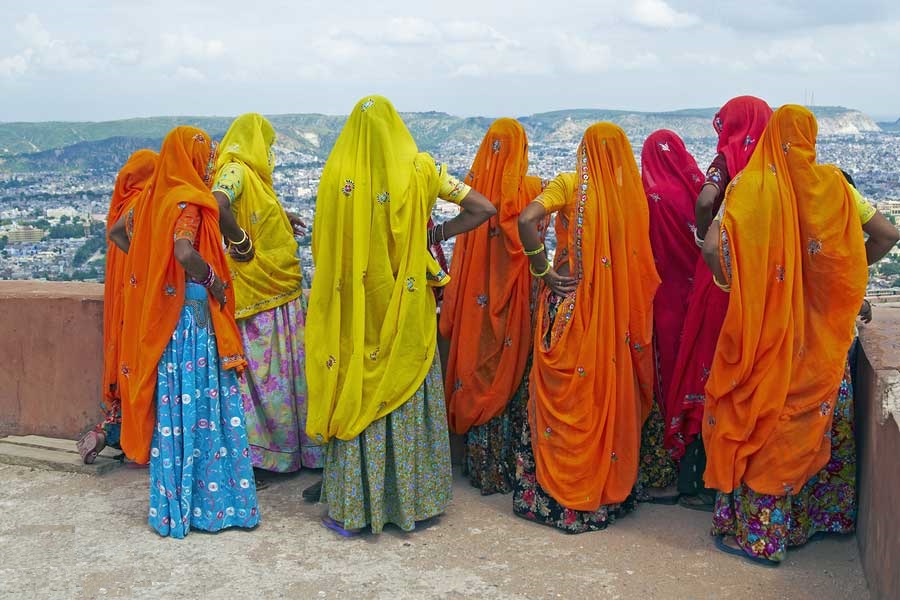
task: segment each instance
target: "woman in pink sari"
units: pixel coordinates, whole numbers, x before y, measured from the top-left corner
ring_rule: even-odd
[[[674,485],[678,474],[676,464],[662,442],[669,415],[680,411],[665,393],[673,373],[697,262],[700,258],[700,250],[694,241],[695,223],[694,205],[704,181],[702,172],[678,135],[670,130],[660,130],[651,134],[644,143],[641,156],[642,182],[648,200],[650,223],[650,239],[661,284],[654,301],[655,401],[643,429],[639,482],[642,486],[638,499],[654,503],[674,504],[678,497]]]
[[[674,459],[680,461],[678,483],[681,506],[712,512],[716,493],[703,487],[702,478],[707,461],[700,435],[704,407],[705,389],[722,324],[728,307],[728,295],[714,285],[711,271],[700,256],[694,275],[694,287],[691,293],[672,379],[667,385],[666,401],[668,406],[664,444]],[[722,202],[729,182],[747,165],[773,111],[766,102],[753,96],[739,96],[727,102],[714,117],[713,124],[719,136],[716,156],[707,171],[706,178],[696,204],[696,243],[702,247],[703,238]]]

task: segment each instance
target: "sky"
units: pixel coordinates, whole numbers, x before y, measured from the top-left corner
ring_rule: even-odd
[[[775,106],[789,102],[857,108],[880,120],[898,119],[900,108],[900,2],[812,0],[580,0],[453,0],[448,2],[281,0],[144,0],[35,0],[6,4],[0,28],[0,121],[101,120],[160,115],[233,115],[245,112],[346,114],[361,96],[376,93],[388,96],[401,111],[438,110],[461,116],[517,116],[568,108],[607,108],[653,111],[719,106],[735,95],[756,94]]]

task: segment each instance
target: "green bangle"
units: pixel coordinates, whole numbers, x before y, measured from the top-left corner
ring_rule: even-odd
[[[545,251],[545,247],[543,243],[539,247],[533,250],[525,250],[523,249],[524,254],[527,256],[534,256],[541,253]]]
[[[543,278],[545,276],[549,273],[551,269],[551,265],[549,261],[547,261],[547,265],[545,270],[539,273],[535,271],[529,263],[529,272],[534,276],[539,278]]]

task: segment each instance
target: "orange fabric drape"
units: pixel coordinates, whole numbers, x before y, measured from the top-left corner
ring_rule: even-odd
[[[162,144],[157,171],[136,205],[134,233],[125,266],[124,315],[122,334],[122,419],[121,446],[127,456],[138,463],[147,463],[155,422],[155,390],[157,381],[157,364],[176,327],[184,301],[185,287],[185,272],[174,257],[174,227],[184,205],[193,204],[200,208],[202,220],[197,236],[197,250],[221,279],[228,284],[226,306],[221,310],[216,301],[210,297],[210,311],[223,369],[240,368],[245,364],[240,336],[234,318],[234,298],[219,226],[218,204],[210,192],[210,182],[215,165],[216,147],[206,133],[196,128],[181,126],[169,133]]]
[[[849,185],[835,166],[816,164],[817,121],[807,109],[789,104],[775,111],[747,167],[733,180],[726,195],[720,242],[723,269],[730,270],[731,295],[707,386],[703,435],[708,457],[705,481],[708,486],[728,493],[743,482],[758,493],[782,496],[799,490],[829,460],[832,415],[852,339],[855,318],[865,294],[867,279],[866,257],[860,220]]]
[[[631,146],[623,130],[611,123],[598,123],[587,129],[578,152],[578,185],[575,190],[573,217],[567,238],[572,274],[579,278],[578,290],[561,301],[549,345],[545,338],[549,324],[549,292],[542,293],[535,338],[530,415],[538,483],[567,509],[593,511],[602,505],[620,503],[630,495],[637,476],[641,426],[651,407],[654,372],[652,342],[653,298],[660,281],[654,264],[649,237],[649,217],[647,201]]]
[[[451,341],[445,389],[451,431],[461,434],[501,414],[521,382],[531,345],[531,325],[530,302],[532,282],[517,230],[517,218],[522,209],[541,192],[541,178],[526,176],[528,165],[528,143],[523,126],[513,119],[504,118],[493,122],[476,155],[466,183],[489,199],[499,212],[487,224],[457,238],[452,261],[450,282],[445,289],[440,322],[440,334]]]
[[[110,403],[119,398],[118,383],[119,369],[119,339],[121,331],[123,308],[122,298],[124,282],[123,274],[126,256],[114,243],[108,241],[105,270],[103,338],[104,336],[103,391],[108,408]],[[151,178],[157,164],[158,154],[150,149],[141,149],[132,154],[117,175],[107,217],[107,233],[133,206]]]

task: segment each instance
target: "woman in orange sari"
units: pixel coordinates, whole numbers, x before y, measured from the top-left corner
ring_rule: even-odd
[[[480,227],[459,237],[454,248],[449,284],[445,288],[439,331],[450,343],[449,361],[445,376],[450,430],[454,433],[467,434],[466,467],[471,483],[485,495],[511,492],[515,461],[511,445],[512,434],[524,421],[525,401],[523,377],[531,347],[532,281],[516,228],[517,219],[522,209],[541,192],[541,178],[527,176],[528,144],[523,125],[512,119],[502,118],[492,124],[483,140],[465,182],[491,201],[497,211],[487,227]]]
[[[150,498],[149,523],[160,535],[182,538],[193,528],[212,532],[231,527],[253,528],[260,520],[237,374],[246,365],[234,314],[234,298],[220,231],[218,204],[210,190],[217,148],[204,131],[191,127],[177,127],[163,141],[156,173],[138,205],[133,220],[121,220],[109,235],[127,253],[121,359],[123,418],[121,444],[127,456],[139,463],[150,463]]]
[[[119,449],[119,433],[121,421],[121,400],[118,381],[119,369],[119,337],[121,333],[122,313],[122,297],[124,290],[124,266],[126,255],[111,241],[107,242],[104,295],[104,355],[103,384],[104,402],[103,407],[104,421],[79,440],[77,447],[85,464],[92,464],[106,445]],[[153,174],[157,163],[158,153],[148,149],[141,149],[132,154],[117,175],[107,217],[107,233],[126,214],[133,214],[134,206]]]
[[[789,104],[775,111],[748,166],[731,181],[724,204],[705,239],[704,256],[719,286],[731,295],[706,390],[703,436],[707,452],[706,485],[719,490],[714,515],[713,530],[718,548],[773,567],[783,560],[788,546],[802,545],[820,533],[848,533],[854,529],[856,506],[852,393],[846,360],[867,282],[867,246],[862,233],[876,212],[859,197],[836,166],[816,164],[817,121],[806,108]]]
[[[531,272],[549,287],[541,293],[538,309],[530,384],[529,414],[518,444],[514,510],[517,515],[573,533],[602,529],[633,507],[633,491],[638,474],[641,427],[650,410],[653,393],[652,315],[653,300],[659,281],[650,245],[648,207],[632,149],[624,132],[612,123],[598,123],[588,128],[578,149],[577,172],[560,175],[519,216],[519,232],[525,251],[530,256]],[[554,265],[549,264],[540,242],[537,225],[547,213],[559,212],[556,228],[558,247]]]

